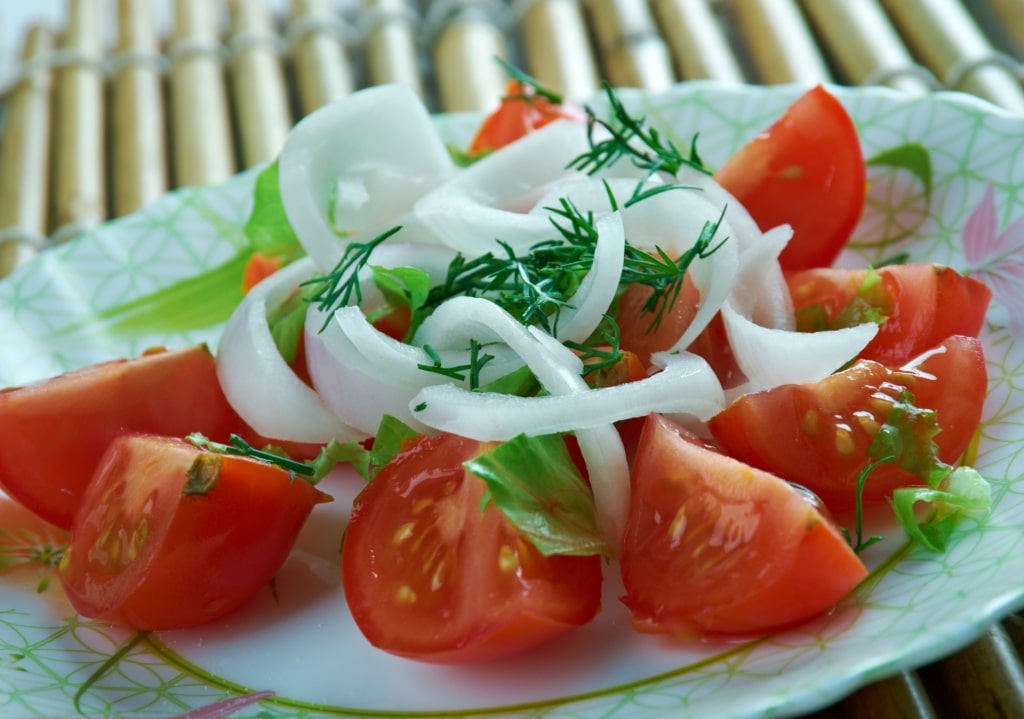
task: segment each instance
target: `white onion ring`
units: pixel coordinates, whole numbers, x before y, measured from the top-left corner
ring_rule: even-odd
[[[216,359],[218,379],[228,400],[237,413],[258,433],[270,439],[316,443],[325,443],[332,439],[344,440],[363,438],[362,434],[344,423],[331,413],[316,392],[302,381],[282,358],[273,340],[267,320],[267,309],[280,305],[300,283],[313,275],[315,266],[311,259],[304,258],[280,270],[253,287],[229,318],[220,340]]]
[[[413,214],[442,241],[469,257],[476,257],[490,251],[501,251],[495,240],[505,242],[518,254],[525,254],[532,245],[555,236],[548,217],[527,213],[539,195],[554,183],[565,179],[583,177],[578,171],[566,169],[568,162],[589,148],[583,126],[575,122],[560,119],[481,159],[417,201]]]
[[[420,420],[437,429],[484,441],[505,441],[521,433],[536,435],[567,432],[595,427],[656,412],[693,417],[705,421],[725,408],[724,391],[704,359],[688,353],[675,354],[659,353],[662,370],[644,379],[624,384],[574,393],[527,397],[475,392],[452,385],[436,385],[424,388],[412,400],[412,404],[426,404],[417,414]]]
[[[408,86],[393,84],[364,89],[307,115],[291,130],[279,155],[279,187],[285,212],[301,244],[322,270],[332,269],[344,253],[344,247],[356,237],[369,239],[396,225],[405,225],[401,239],[432,241],[408,214],[414,202],[427,191],[454,173],[454,166],[430,116],[419,97]],[[340,237],[329,218],[332,211],[349,236]]]

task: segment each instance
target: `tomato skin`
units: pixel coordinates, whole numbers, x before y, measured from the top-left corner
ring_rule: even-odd
[[[688,638],[703,635],[751,634],[780,629],[809,619],[830,609],[865,577],[868,571],[820,506],[786,482],[722,454],[661,415],[650,415],[645,422],[632,475],[631,505],[620,562],[626,594],[622,601],[631,609],[637,629]]]
[[[426,662],[450,664],[483,661],[509,655],[541,644],[591,620],[600,607],[601,570],[599,557],[543,556],[518,531],[492,502],[480,509],[486,483],[464,470],[462,463],[482,453],[481,443],[448,434],[419,439],[380,471],[355,500],[342,551],[342,574],[344,591],[353,619],[371,644],[393,654]]]
[[[141,630],[163,630],[198,626],[232,612],[268,584],[285,560],[313,506],[330,498],[302,479],[294,480],[282,469],[240,456],[215,456],[179,439],[128,433],[113,441],[82,501],[60,569],[60,579],[71,604],[81,615]],[[220,466],[214,486],[203,494],[183,494],[190,466],[201,455],[206,459],[220,458]]]
[[[653,312],[645,311],[644,307],[653,292],[652,288],[638,284],[630,284],[618,298],[616,320],[620,330],[619,347],[634,353],[646,367],[651,368],[651,355],[655,352],[664,351],[672,347],[690,325],[699,308],[700,296],[688,273],[684,278],[680,291],[673,304],[664,311],[656,324],[657,315]]]
[[[37,384],[0,391],[0,489],[45,520],[65,529],[70,528],[85,489],[110,441],[122,431],[148,432],[171,436],[182,436],[198,431],[217,441],[227,441],[231,433],[240,431],[243,424],[225,398],[217,379],[214,358],[204,345],[182,349],[154,351],[135,359],[115,360],[70,372]]]
[[[570,103],[555,103],[545,97],[535,94],[532,89],[516,80],[508,80],[506,87],[506,94],[498,108],[485,118],[470,143],[467,151],[471,154],[479,154],[497,150],[556,120],[565,119],[581,122],[585,121],[586,116],[582,109]]]
[[[941,461],[955,463],[967,447],[980,421],[987,385],[985,361],[978,339],[956,335],[900,368],[891,368],[866,359],[815,384],[787,385],[742,396],[710,420],[709,427],[716,441],[730,456],[804,486],[817,494],[833,512],[855,506],[857,477],[869,460],[867,451],[880,425],[885,422],[893,402],[909,390],[918,408],[935,410],[941,431],[934,438]],[[863,500],[868,503],[885,501],[896,487],[920,484],[921,480],[892,464],[883,464],[874,470],[864,487]]]
[[[843,105],[820,85],[798,98],[774,124],[740,149],[715,174],[715,179],[741,202],[763,231],[786,223],[793,227],[794,236],[780,256],[780,265],[787,271],[832,265],[854,230],[862,213],[866,191],[866,168],[856,128]]]
[[[926,263],[882,267],[877,270],[885,298],[884,311],[888,318],[880,325],[878,334],[858,356],[863,359],[870,359],[889,366],[900,366],[953,335],[977,336],[984,323],[992,292],[983,282],[961,274],[952,268]],[[792,296],[800,330],[811,331],[815,327],[807,326],[803,319],[807,308],[820,307],[826,319],[831,320],[856,297],[867,276],[868,269],[818,268],[787,274],[786,279]]]

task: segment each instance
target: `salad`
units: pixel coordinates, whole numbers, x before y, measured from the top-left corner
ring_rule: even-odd
[[[579,109],[520,78],[457,164],[415,96],[398,86],[371,89],[305,119],[257,183],[257,204],[248,230],[273,237],[271,251],[246,268],[251,287],[227,324],[215,358],[195,346],[105,365],[0,395],[0,423],[37,461],[4,452],[3,488],[42,517],[72,531],[60,580],[81,613],[145,630],[196,625],[235,610],[273,577],[306,517],[326,497],[311,484],[337,461],[352,462],[370,481],[355,502],[342,547],[341,569],[348,607],[364,635],[385,651],[429,662],[471,662],[524,650],[590,621],[600,609],[601,573],[619,571],[637,628],[681,638],[771,631],[825,612],[863,579],[861,515],[891,504],[912,538],[938,551],[959,514],[985,511],[988,485],[967,467],[956,467],[979,423],[987,379],[977,335],[991,295],[985,286],[948,268],[926,265],[832,268],[864,206],[865,171],[857,136],[841,105],[821,87],[807,93],[772,127],[714,172],[701,161],[697,138],[682,151],[609,92],[600,107]],[[40,464],[30,417],[43,426],[84,396],[99,398],[89,419],[68,431],[68,447],[88,435],[92,458],[58,450]],[[146,387],[169,382],[181,390],[180,414],[145,404]],[[196,563],[224,581],[176,588]],[[853,512],[846,535],[830,514]]]

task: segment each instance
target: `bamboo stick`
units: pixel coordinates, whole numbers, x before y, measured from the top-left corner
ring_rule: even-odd
[[[653,18],[646,3],[639,3],[632,0],[587,0],[587,7],[606,78],[612,85],[622,87],[638,87],[654,91],[666,89],[676,81],[667,47],[659,34]]]
[[[167,172],[166,129],[159,43],[150,0],[118,0],[118,35],[116,61],[111,83],[112,144],[111,186],[113,197],[113,215],[123,216],[143,207],[165,193],[168,186]]]
[[[420,18],[408,0],[366,0],[366,9],[363,15],[363,32],[367,71],[370,84],[404,83],[422,97],[424,93],[417,48],[416,29]]]
[[[51,241],[60,243],[102,223],[107,216],[106,197],[104,106],[104,83],[100,29],[100,8],[97,0],[71,0],[69,7],[68,21],[59,47],[63,60],[56,72],[54,103],[54,150]]]
[[[282,62],[277,45],[279,41],[270,15],[263,0],[228,0],[230,19],[229,64],[242,163],[244,167],[252,167],[275,158],[283,145],[292,124]]]
[[[527,72],[541,83],[567,97],[578,99],[588,98],[600,89],[597,66],[587,34],[585,19],[576,0],[537,0],[528,4],[519,21],[519,37],[523,47]]]
[[[652,9],[670,49],[677,75],[683,79],[712,79],[725,82],[743,82],[745,77],[739,62],[712,7],[707,0],[652,0]]]
[[[508,49],[504,32],[490,15],[484,5],[470,3],[433,22],[428,17],[428,24],[437,27],[434,33],[433,54],[441,110],[445,112],[489,111],[498,105],[504,93],[507,77],[495,58],[508,59]]]
[[[1024,666],[1005,630],[998,624],[993,624],[981,639],[953,655],[920,670],[931,692],[949,716],[998,717],[1024,717]]]
[[[6,102],[2,141],[0,145],[0,277],[5,276],[34,256],[43,245],[46,236],[47,216],[50,116],[50,100],[52,89],[52,74],[49,63],[52,56],[54,40],[52,31],[44,25],[35,25],[28,30],[22,50],[23,75],[11,89]]]
[[[170,90],[174,181],[177,186],[191,186],[225,181],[236,172],[236,164],[223,67],[219,53],[220,48],[216,12],[220,4],[209,0],[175,0],[175,24],[167,54],[170,61]]]
[[[1024,54],[1024,0],[988,0],[987,5],[998,20],[1001,28],[1006,35],[1014,44],[1019,55]]]
[[[291,55],[301,112],[307,114],[317,108],[350,94],[355,88],[354,74],[342,40],[341,25],[331,0],[294,0],[290,20],[286,31],[291,47]]]
[[[852,84],[883,84],[913,95],[923,95],[933,89],[937,82],[924,67],[917,65],[882,9],[876,0],[803,0],[804,10],[840,69]]]
[[[858,717],[862,716],[874,719],[936,719],[937,715],[928,694],[916,672],[903,672],[895,676],[872,683],[855,692],[840,703],[844,716]]]
[[[917,57],[937,75],[948,88],[971,93],[1016,112],[1024,112],[1024,92],[1019,81],[1003,62],[971,16],[958,0],[883,0],[883,5]]]
[[[729,5],[729,16],[747,48],[759,80],[766,84],[798,83],[813,84],[831,81],[831,75],[807,24],[794,0],[732,0]]]

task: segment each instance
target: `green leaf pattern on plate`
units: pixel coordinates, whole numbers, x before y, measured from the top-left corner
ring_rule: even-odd
[[[992,483],[995,510],[989,517],[964,522],[942,556],[902,547],[896,539],[873,548],[873,575],[832,613],[788,632],[737,645],[697,647],[669,671],[615,681],[574,694],[522,698],[525,704],[480,708],[479,712],[548,719],[680,716],[746,717],[787,715],[817,708],[875,678],[949,654],[975,638],[990,621],[1024,603],[1024,346],[1011,309],[1020,313],[1022,236],[1013,221],[1024,216],[1024,122],[967,97],[948,95],[911,99],[883,89],[835,89],[857,121],[868,158],[914,143],[926,147],[931,164],[929,204],[923,172],[905,156],[872,166],[868,208],[856,235],[857,247],[841,261],[851,264],[875,262],[900,252],[974,272],[986,281],[1001,272],[988,326],[983,333],[992,382],[975,463]],[[204,326],[211,314],[176,308],[188,319],[161,332],[124,323],[126,304],[222,266],[248,249],[241,231],[250,208],[254,174],[249,173],[218,187],[175,192],[143,211],[48,252],[0,284],[0,385],[26,382],[111,357],[133,355],[154,344],[181,345],[202,340],[216,346],[217,326]],[[10,717],[75,715],[72,700],[77,686],[130,636],[125,632],[75,618],[56,587],[37,594],[38,574],[21,569],[0,575],[0,713]],[[81,702],[88,716],[156,717],[177,714],[242,693],[270,688],[279,695],[241,711],[238,716],[315,717],[418,713],[379,706],[317,706],[279,686],[241,686],[176,654],[158,637],[133,649],[112,673],[93,686]],[[627,91],[624,98],[687,145],[692,132],[700,131],[699,150],[710,166],[720,165],[734,149],[772,121],[802,91],[796,87],[762,88],[693,83],[657,97]],[[438,118],[446,138],[462,143],[477,120],[466,115]],[[421,715],[473,715],[478,710],[456,703],[446,710],[426,708]],[[216,304],[216,287],[205,301]],[[400,677],[388,684],[402,690]],[[975,226],[964,236],[971,216]]]

